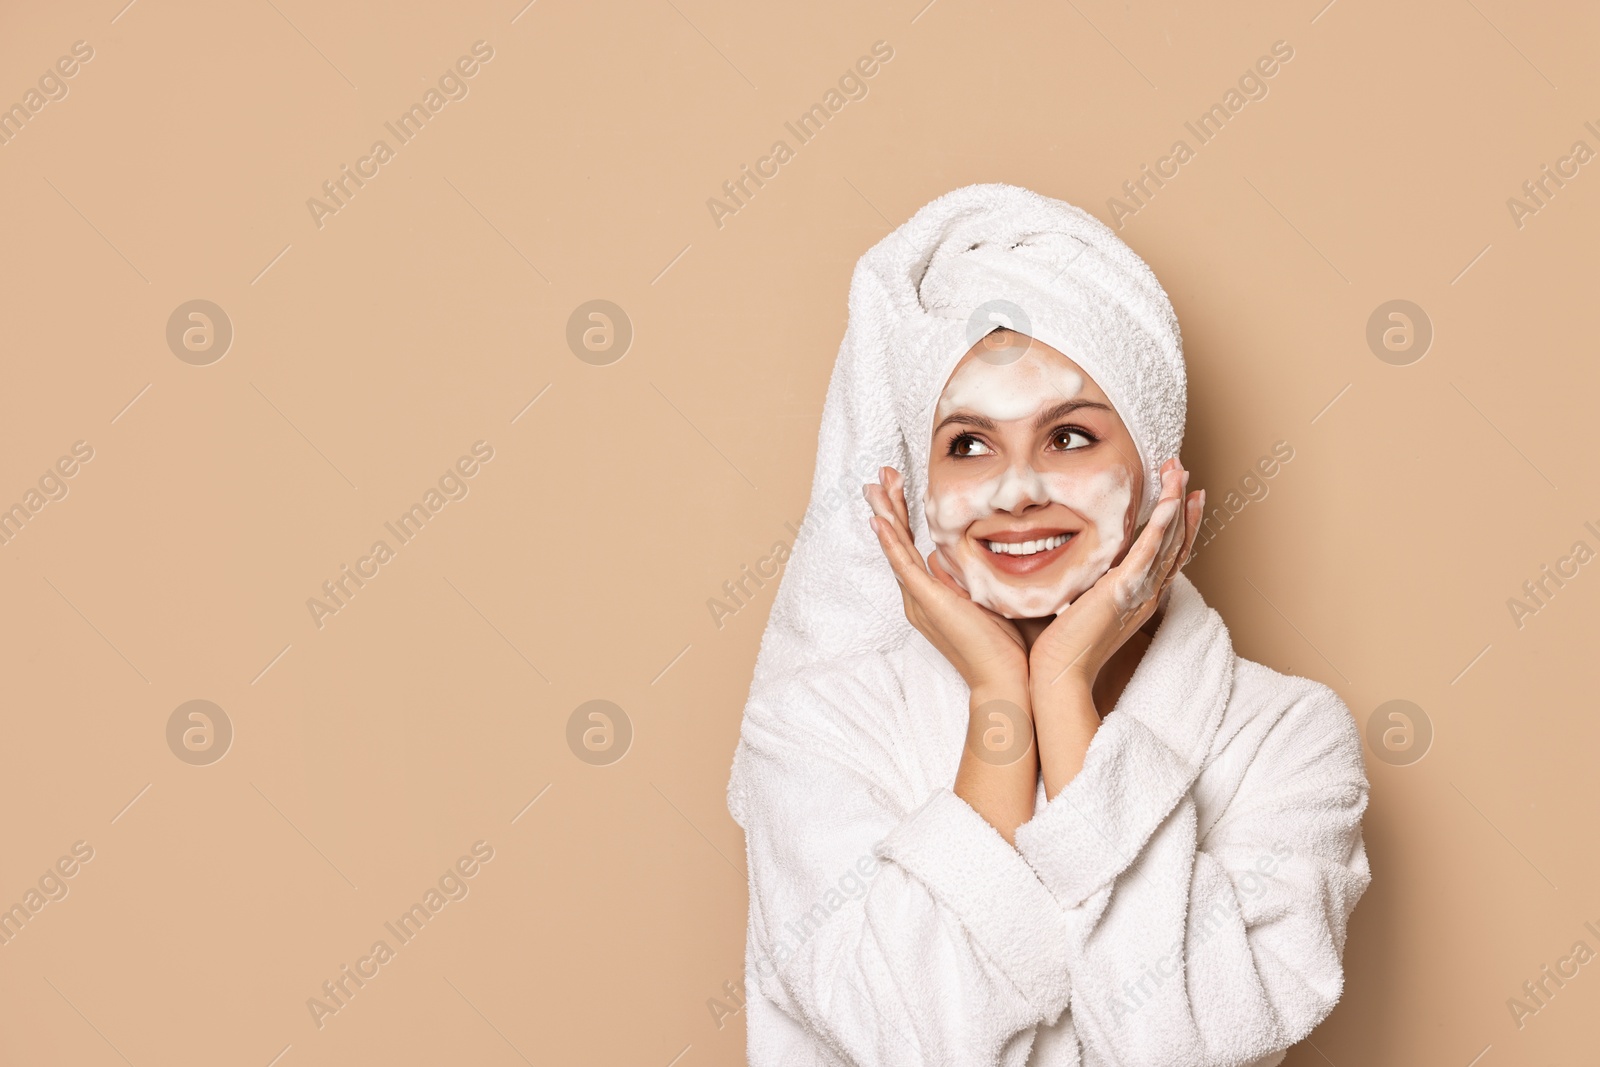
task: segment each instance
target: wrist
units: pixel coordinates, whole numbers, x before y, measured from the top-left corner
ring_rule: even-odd
[[[1005,701],[1016,705],[1025,711],[1030,711],[1032,703],[1031,688],[1025,676],[1015,678],[988,678],[978,679],[970,684],[969,710],[975,711],[981,705],[995,701]]]
[[[1094,692],[1095,676],[1089,672],[1074,667],[1060,673],[1053,681],[1047,678],[1031,682],[1029,696],[1030,704],[1036,715],[1056,715],[1064,711],[1093,714],[1098,721],[1098,714],[1095,709]]]
[[[1028,680],[1030,691],[1035,695],[1047,694],[1067,688],[1093,688],[1099,675],[1099,665],[1090,663],[1085,658],[1062,666],[1057,666],[1052,670],[1031,671]]]
[[[995,684],[982,686],[972,691],[969,704],[969,716],[965,747],[968,755],[993,768],[1020,767],[1020,762],[1034,750],[1036,733],[1031,703],[1025,684]]]

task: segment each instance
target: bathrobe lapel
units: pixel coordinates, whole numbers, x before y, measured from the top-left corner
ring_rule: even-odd
[[[1016,831],[1016,845],[1063,906],[1073,908],[1112,883],[1133,862],[1153,833],[1178,805],[1209,760],[1232,689],[1234,657],[1227,629],[1185,576],[1174,579],[1166,614],[1121,697],[1096,731],[1078,775]]]
[[[1185,790],[1208,760],[1232,690],[1235,656],[1228,631],[1217,612],[1208,606],[1190,580],[1180,572],[1172,584],[1166,613],[1145,654],[1111,713],[1137,719],[1177,756],[1194,767],[1194,772],[1182,786]]]

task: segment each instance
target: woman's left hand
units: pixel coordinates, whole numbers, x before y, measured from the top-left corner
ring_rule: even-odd
[[[1128,554],[1067,608],[1042,632],[1030,651],[1030,686],[1036,699],[1063,677],[1091,687],[1109,658],[1152,616],[1164,592],[1189,556],[1203,511],[1204,491],[1183,495],[1188,475],[1176,458],[1161,467],[1162,492],[1147,524]]]

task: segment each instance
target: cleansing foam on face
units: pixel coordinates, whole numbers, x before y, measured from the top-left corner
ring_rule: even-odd
[[[1057,614],[1089,588],[1109,569],[1125,542],[1125,520],[1133,494],[1129,473],[1120,467],[1077,471],[1044,469],[1041,455],[1029,450],[1009,457],[987,479],[954,481],[934,491],[931,481],[924,498],[928,526],[942,564],[976,602],[1008,618],[1032,618]],[[1080,394],[1084,377],[1043,346],[1033,343],[1021,357],[1002,364],[980,357],[965,361],[947,383],[935,411],[936,426],[958,411],[1002,423],[1031,422],[1046,410]],[[1079,529],[1026,539],[1031,518],[1025,513],[1052,504],[1060,505],[1082,522]],[[982,520],[1010,515],[1015,521],[985,530],[993,539],[972,536],[971,527]]]

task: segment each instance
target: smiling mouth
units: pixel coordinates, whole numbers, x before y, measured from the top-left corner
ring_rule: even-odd
[[[1068,552],[1077,535],[1077,531],[1065,531],[1039,536],[1027,537],[1028,532],[1008,532],[996,534],[995,539],[976,538],[985,550],[982,555],[988,565],[1000,574],[1018,578],[1025,578],[1050,567]]]
[[[1064,545],[1072,538],[1072,534],[1063,533],[1054,536],[1033,540],[1018,542],[982,541],[989,552],[1002,555],[1025,557],[1051,551]]]

